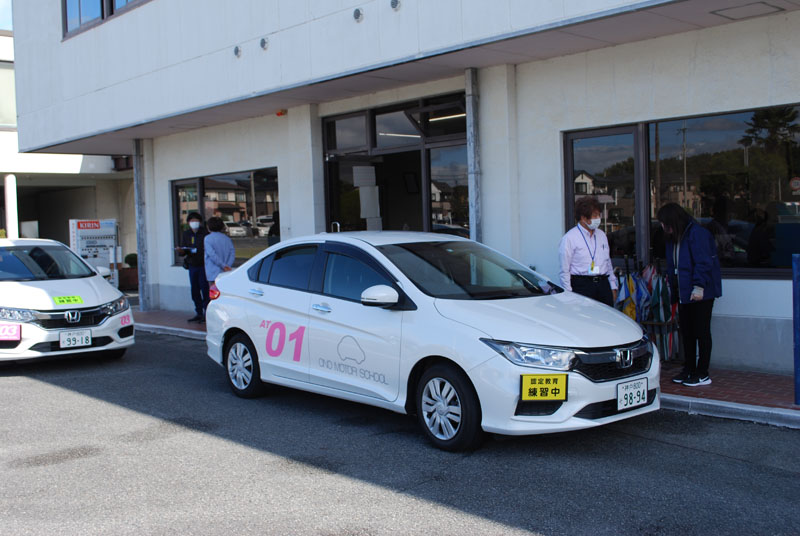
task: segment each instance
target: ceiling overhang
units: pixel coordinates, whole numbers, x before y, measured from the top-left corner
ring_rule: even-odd
[[[646,2],[641,9],[611,14],[555,27],[539,28],[461,45],[457,49],[438,51],[424,57],[408,59],[390,64],[373,66],[351,73],[345,73],[334,78],[312,81],[299,86],[280,88],[257,95],[244,97],[165,117],[151,119],[113,131],[105,132],[36,149],[40,152],[119,155],[133,153],[133,140],[155,138],[188,131],[267,115],[303,104],[329,102],[420,83],[463,75],[465,69],[531,62],[711,27],[751,18],[800,9],[800,0],[770,0],[763,2],[748,0],[678,0]]]

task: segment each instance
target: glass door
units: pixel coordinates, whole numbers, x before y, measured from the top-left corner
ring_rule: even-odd
[[[607,234],[612,259],[618,264],[624,258],[646,260],[648,235],[646,231],[647,199],[637,188],[643,173],[641,166],[645,160],[640,156],[641,149],[639,128],[633,126],[567,134],[566,140],[566,166],[567,230],[575,225],[574,213],[574,203],[578,198],[588,195],[596,196],[602,207],[602,219],[600,228]]]

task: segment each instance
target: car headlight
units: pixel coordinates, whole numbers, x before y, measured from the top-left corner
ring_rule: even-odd
[[[124,311],[129,308],[129,304],[127,298],[121,297],[116,300],[103,305],[103,308],[111,315],[115,315]]]
[[[479,339],[502,355],[512,363],[524,366],[551,368],[561,370],[569,370],[577,353],[572,349],[538,346],[529,344],[483,339]]]
[[[0,320],[19,322],[25,323],[28,322],[32,322],[36,320],[36,315],[35,311],[24,309],[19,309],[3,307],[0,307]]]

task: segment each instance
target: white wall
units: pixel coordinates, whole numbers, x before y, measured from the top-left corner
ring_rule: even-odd
[[[26,0],[13,3],[16,40],[18,99],[22,148],[29,149],[236,99],[403,59],[408,60],[497,35],[586,17],[609,10],[631,9],[642,3],[636,0],[552,0],[536,3],[523,0],[401,0],[399,11],[392,10],[389,0],[239,0],[233,3],[216,0],[154,0],[112,18],[94,28],[63,40],[61,2],[50,0]],[[353,10],[359,6],[366,15],[361,23],[354,21]],[[266,52],[258,45],[263,36],[270,40]],[[236,59],[233,47],[239,45],[244,53]]]

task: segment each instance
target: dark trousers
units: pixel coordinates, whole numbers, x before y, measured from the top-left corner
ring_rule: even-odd
[[[714,299],[680,304],[678,309],[679,315],[679,325],[685,357],[684,370],[690,374],[702,377],[707,376],[708,372],[712,347],[712,340],[710,328]]]
[[[573,291],[582,295],[596,300],[613,307],[613,296],[609,281],[607,276],[583,276],[571,275],[571,285]]]
[[[209,285],[206,278],[204,266],[189,266],[189,274],[192,299],[194,303],[197,315],[205,317],[205,311],[209,303]]]

